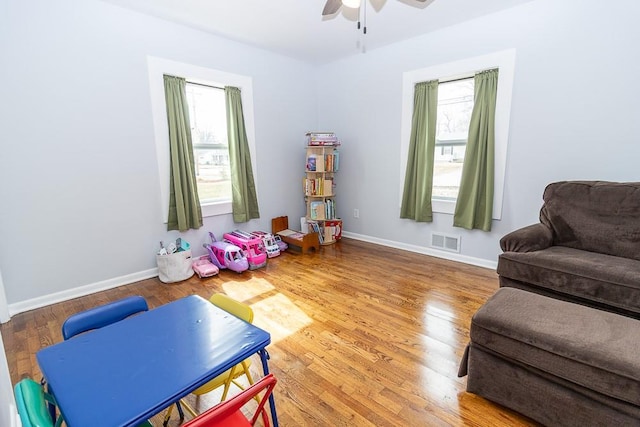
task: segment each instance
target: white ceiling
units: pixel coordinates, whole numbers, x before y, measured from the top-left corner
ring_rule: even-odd
[[[367,35],[357,30],[358,10],[344,8],[333,16],[323,18],[321,14],[326,0],[102,0],[113,4],[276,52],[308,62],[318,64],[361,53],[393,43],[524,3],[533,0],[427,0],[424,4],[413,0],[366,0]]]

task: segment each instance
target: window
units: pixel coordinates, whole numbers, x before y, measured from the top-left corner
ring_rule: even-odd
[[[440,93],[447,82],[473,76],[476,72],[495,68],[499,69],[498,88],[496,103],[495,130],[495,171],[493,219],[501,219],[504,182],[506,167],[508,135],[515,62],[515,49],[510,49],[481,56],[431,66],[403,73],[402,94],[402,116],[401,129],[399,207],[401,203],[409,145],[413,107],[414,88],[416,83],[433,80],[439,80],[439,111],[440,109]],[[445,172],[437,180],[434,170],[434,187],[432,197],[433,212],[454,214],[456,197],[444,195],[444,187],[448,187]],[[453,133],[446,136],[442,135],[442,141],[438,142],[440,135],[436,137],[436,151],[438,156],[454,159],[461,154],[462,142],[454,137]],[[452,168],[456,165],[446,165]],[[457,176],[458,184],[461,178]],[[436,195],[436,189],[440,194]]]
[[[159,174],[160,197],[162,221],[167,222],[169,198],[169,146],[163,76],[165,74],[184,77],[190,85],[203,87],[212,86],[212,92],[222,96],[221,104],[225,115],[224,98],[224,91],[217,89],[226,86],[238,87],[241,91],[245,127],[251,155],[252,168],[255,176],[258,174],[256,160],[252,81],[250,77],[222,71],[150,56],[147,60],[155,142]],[[214,187],[221,183],[223,176],[222,166],[226,163],[230,168],[227,148],[223,149],[217,142],[226,144],[226,118],[211,119],[217,123],[224,121],[224,126],[215,126],[217,130],[208,136],[207,131],[212,125],[206,124],[200,111],[216,110],[197,95],[193,95],[196,112],[192,112],[192,101],[188,100],[191,120],[197,115],[198,127],[202,126],[202,130],[192,130],[195,167],[199,168],[198,187],[203,217],[207,217],[232,213],[230,186],[227,198],[220,196]],[[200,106],[200,102],[206,103]],[[222,131],[225,135],[221,136]]]
[[[458,195],[471,115],[474,99],[474,78],[470,77],[448,82],[439,82],[438,89],[437,120],[436,127],[436,145],[434,159],[433,189],[432,198],[455,201]]]
[[[227,135],[225,96],[224,89],[196,83],[186,82],[186,92],[189,111],[196,177],[199,199],[202,204],[231,201],[231,194],[230,165]]]

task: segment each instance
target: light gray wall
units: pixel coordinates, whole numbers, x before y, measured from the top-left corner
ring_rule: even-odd
[[[639,181],[640,137],[640,56],[638,52],[640,3],[633,1],[537,0],[508,10],[324,66],[319,75],[319,127],[334,129],[343,140],[337,206],[343,217],[345,231],[375,238],[423,247],[428,246],[431,231],[462,235],[462,255],[495,262],[500,251],[498,241],[506,232],[537,221],[544,187],[550,182],[559,180],[590,179],[620,181]],[[517,49],[502,221],[494,221],[491,233],[452,228],[452,215],[436,214],[432,224],[421,224],[399,219],[401,90],[403,72],[482,55],[511,48]],[[353,208],[359,208],[360,219],[352,217]]]
[[[159,241],[175,239],[178,233],[168,233],[160,213],[160,191],[151,110],[146,59],[148,55],[253,77],[258,188],[261,218],[241,227],[248,229],[270,229],[270,218],[283,214],[298,218],[305,211],[300,189],[301,171],[294,166],[303,163],[304,132],[316,126],[317,110],[314,69],[304,63],[136,13],[98,1],[48,0],[3,0],[0,15],[1,82],[0,89],[0,145],[0,263],[9,304],[73,290],[80,287],[153,269]],[[236,227],[229,215],[205,219],[204,228],[183,234],[200,255],[207,230],[218,234]]]
[[[636,164],[640,154],[639,89],[640,62],[635,44],[640,32],[633,18],[639,15],[640,5],[633,1],[536,0],[515,8],[322,67],[307,64],[96,1],[7,0],[0,14],[0,51],[2,55],[0,101],[0,265],[10,305],[155,268],[154,254],[159,240],[172,240],[178,233],[166,233],[160,211],[158,176],[145,57],[150,55],[253,77],[259,196],[262,217],[245,227],[269,229],[271,216],[289,215],[295,223],[304,210],[298,165],[304,161],[302,134],[309,129],[334,129],[343,141],[337,200],[346,231],[408,245],[427,246],[431,230],[462,235],[462,255],[495,263],[499,237],[516,228],[537,221],[543,187],[551,181],[566,179],[638,180]],[[452,228],[450,215],[436,214],[433,224],[418,224],[398,219],[402,72],[507,49],[516,48],[516,67],[503,215],[490,233]],[[204,229],[182,235],[198,250],[208,230],[218,233],[237,227],[228,216],[205,219]],[[361,211],[358,221],[350,215],[354,207]]]

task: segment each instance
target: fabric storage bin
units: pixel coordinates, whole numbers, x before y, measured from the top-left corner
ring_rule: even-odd
[[[180,251],[164,255],[156,255],[159,279],[164,283],[172,283],[185,280],[193,276],[194,272],[192,268],[192,254],[190,250]]]

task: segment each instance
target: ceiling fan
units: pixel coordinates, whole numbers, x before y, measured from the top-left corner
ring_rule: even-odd
[[[327,0],[323,9],[322,16],[332,15],[338,12],[342,6],[350,8],[359,9],[361,5],[361,0],[332,0]],[[419,3],[424,3],[429,0],[412,0]]]

